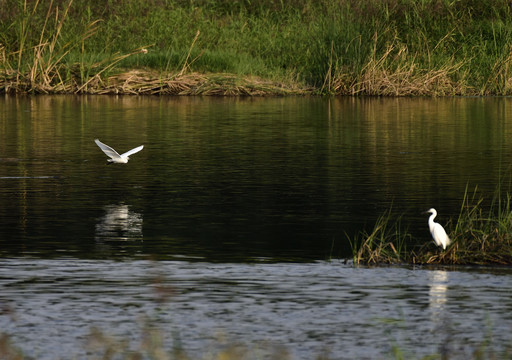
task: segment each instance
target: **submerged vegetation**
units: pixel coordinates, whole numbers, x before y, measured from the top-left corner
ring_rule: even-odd
[[[400,220],[393,220],[389,212],[379,218],[371,232],[362,232],[351,241],[353,253],[354,264],[399,264],[403,263],[416,264],[484,265],[512,265],[512,196],[508,193],[502,198],[498,193],[487,207],[483,198],[476,197],[476,190],[471,194],[465,194],[458,217],[454,224],[449,224],[446,230],[453,243],[445,249],[438,248],[430,241],[418,247],[411,249],[407,249],[405,244],[411,244],[412,236],[403,229]]]
[[[460,2],[439,0],[416,1],[412,0],[318,0],[280,0],[232,1],[186,0],[142,2],[137,0],[74,2],[70,0],[37,1],[5,0],[0,8],[0,93],[112,93],[135,94],[210,94],[233,95],[296,94],[373,95],[395,96],[494,95],[512,95],[512,4],[506,0]]]

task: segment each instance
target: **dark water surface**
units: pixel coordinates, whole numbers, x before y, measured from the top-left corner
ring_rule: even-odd
[[[246,260],[256,258],[311,260],[351,256],[347,236],[372,226],[378,216],[391,207],[402,215],[418,241],[428,241],[426,218],[421,212],[431,207],[437,208],[441,224],[457,216],[467,183],[492,196],[501,176],[509,174],[512,157],[512,117],[508,115],[512,99],[488,99],[474,98],[432,99],[219,98],[95,97],[43,96],[0,99],[0,254],[4,256],[34,255],[43,257],[68,256],[83,258],[100,258],[152,256],[170,259],[183,256],[214,261]],[[106,166],[106,157],[93,141],[96,137],[122,152],[144,143],[144,150],[134,155],[128,164]]]
[[[90,358],[94,352],[86,344],[92,326],[138,347],[145,332],[143,315],[161,331],[169,348],[179,340],[191,358],[205,358],[226,344],[246,344],[258,359],[269,353],[289,354],[291,359],[310,359],[325,352],[335,359],[385,358],[395,345],[410,355],[446,354],[463,360],[488,340],[489,350],[501,353],[511,346],[512,275],[508,269],[355,268],[333,259],[351,257],[347,236],[371,227],[379,215],[391,207],[405,221],[418,244],[430,241],[426,216],[420,213],[434,206],[443,225],[457,216],[467,185],[490,200],[500,182],[508,188],[512,158],[512,98],[395,99],[255,98],[171,97],[43,96],[0,98],[0,333],[5,333],[28,355],[38,359]],[[106,166],[106,157],[94,142],[95,137],[123,152],[144,143],[145,149],[131,157],[129,164]]]

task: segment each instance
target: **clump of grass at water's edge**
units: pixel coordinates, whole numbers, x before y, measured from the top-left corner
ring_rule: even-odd
[[[371,232],[364,230],[350,241],[353,253],[353,260],[356,265],[361,263],[370,264],[400,263],[405,261],[407,257],[406,244],[410,237],[408,233],[402,229],[400,218],[391,224],[391,209],[384,212],[377,220]]]
[[[406,249],[406,244],[411,244],[414,240],[411,235],[402,229],[401,218],[397,220],[392,219],[391,210],[387,211],[377,220],[372,231],[362,231],[351,240],[354,264],[440,264],[463,265],[512,265],[512,197],[508,192],[504,197],[500,196],[498,190],[489,205],[485,205],[485,199],[477,197],[476,190],[471,194],[466,190],[458,217],[455,222],[449,221],[445,227],[452,241],[451,245],[445,250],[437,247],[430,241],[419,246]]]
[[[59,0],[47,3],[18,0],[6,0],[0,10],[0,92],[9,93],[207,94],[224,95],[309,94],[409,96],[480,95],[512,95],[512,69],[510,65],[512,44],[512,4],[506,0],[484,1],[467,3],[431,1],[329,0],[284,1],[268,0],[229,2],[196,1],[144,2],[133,0],[118,2]]]

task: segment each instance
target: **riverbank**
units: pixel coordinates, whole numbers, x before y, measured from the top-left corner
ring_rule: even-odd
[[[512,35],[512,5],[504,0],[470,3],[427,1],[387,1],[367,0],[358,2],[326,0],[301,2],[266,0],[217,3],[203,0],[149,3],[130,1],[120,3],[57,1],[46,4],[7,0],[0,12],[0,93],[86,93],[220,95],[268,95],[301,94],[397,96],[512,95]]]

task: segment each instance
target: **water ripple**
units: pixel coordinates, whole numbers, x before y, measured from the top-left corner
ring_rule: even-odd
[[[109,334],[138,344],[142,336],[141,318],[150,317],[171,341],[178,335],[190,356],[199,356],[219,346],[219,334],[232,343],[280,345],[287,349],[293,359],[308,359],[326,352],[334,358],[384,358],[394,344],[416,356],[420,356],[449,351],[452,358],[463,358],[473,352],[487,334],[492,334],[491,347],[499,351],[510,345],[508,335],[512,329],[512,277],[510,272],[496,273],[398,268],[355,268],[337,263],[320,262],[300,264],[218,264],[195,262],[108,261],[9,259],[0,263],[0,305],[11,310],[0,317],[0,326],[26,354],[41,359],[68,358],[72,353],[77,357],[84,356],[90,328],[97,327]]]

